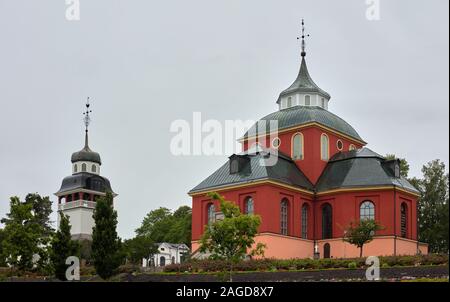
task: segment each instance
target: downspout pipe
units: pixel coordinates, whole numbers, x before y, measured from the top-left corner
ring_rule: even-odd
[[[394,185],[394,256],[398,255],[397,254],[397,246],[396,242],[397,236],[397,227],[396,223],[397,219],[397,213],[396,215],[397,209],[397,196],[396,185]]]

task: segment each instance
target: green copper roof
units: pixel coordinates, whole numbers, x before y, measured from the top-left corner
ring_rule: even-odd
[[[262,118],[261,120],[266,121],[266,131],[269,132],[270,128],[270,120],[278,120],[278,130],[280,130],[313,122],[316,122],[322,125],[333,129],[339,132],[363,142],[363,140],[351,125],[350,125],[342,119],[329,111],[317,106],[296,106],[277,111]],[[255,134],[256,125],[255,123],[244,136],[244,138],[248,136],[249,133]]]
[[[300,69],[296,80],[292,83],[290,87],[285,90],[281,92],[280,97],[277,102],[278,104],[282,96],[288,95],[294,93],[317,93],[329,99],[330,99],[330,95],[326,92],[317,86],[312,79],[309,74],[306,64],[305,58],[303,56],[302,59]]]

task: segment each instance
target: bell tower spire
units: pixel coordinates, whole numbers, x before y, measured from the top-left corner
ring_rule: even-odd
[[[85,147],[88,147],[88,128],[91,121],[90,116],[89,114],[93,111],[91,110],[90,109],[90,102],[89,104],[90,99],[91,98],[87,97],[87,101],[85,105],[86,107],[86,111],[83,113],[84,117],[83,122],[84,120],[85,130]]]
[[[302,58],[306,56],[305,45],[306,47],[305,38],[310,36],[309,34],[305,34],[304,18],[303,20],[302,18],[301,26],[302,24],[301,32],[302,30],[302,33],[301,37],[297,37],[298,40],[301,39],[301,54]]]
[[[306,44],[305,39],[311,35],[305,33],[305,23],[303,18],[301,24],[301,36],[297,37],[299,41],[301,38],[301,60],[300,69],[296,79],[289,87],[281,92],[277,101],[280,110],[286,109],[297,106],[307,106],[320,107],[324,109],[328,109],[328,103],[331,97],[328,93],[320,88],[312,79],[308,71],[305,58],[306,54]]]

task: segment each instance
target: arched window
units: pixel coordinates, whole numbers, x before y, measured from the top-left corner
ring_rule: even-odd
[[[164,256],[161,256],[160,259],[160,266],[165,266],[165,260],[166,260]]]
[[[207,208],[207,212],[208,224],[210,224],[214,222],[215,210],[214,204],[210,203],[212,204],[209,204]]]
[[[366,200],[360,205],[360,220],[370,219],[373,220],[375,219],[375,207],[372,201]]]
[[[325,204],[322,209],[322,239],[327,239],[332,238],[332,208],[330,204]]]
[[[407,237],[407,207],[406,203],[402,203],[401,206],[401,236],[405,238]]]
[[[349,151],[356,150],[356,149],[355,145],[351,144],[349,146]]]
[[[292,138],[292,158],[295,160],[299,160],[303,159],[303,135],[300,133],[296,133]]]
[[[86,172],[87,171],[87,167],[85,163],[83,163],[82,166],[81,170],[82,168],[82,172]]]
[[[78,165],[76,164],[74,164],[74,173],[77,173],[78,171]]]
[[[305,204],[302,206],[301,221],[301,236],[303,239],[307,239],[308,227],[307,229],[308,223],[308,206],[309,205]]]
[[[327,135],[326,134],[322,134],[321,137],[321,159],[326,161],[327,160],[329,159],[329,140]]]
[[[310,106],[311,104],[311,99],[309,95],[306,95],[305,98],[305,106]]]
[[[288,108],[292,106],[292,97],[288,97],[287,102],[287,106]]]
[[[253,200],[250,196],[245,199],[244,207],[245,214],[254,214],[254,204]]]
[[[91,168],[91,171],[94,173],[96,173],[96,166],[94,163]]]
[[[323,98],[322,97],[321,102],[322,108],[325,108],[325,99]]]
[[[287,199],[283,199],[280,204],[280,231],[282,235],[288,235],[288,201]]]

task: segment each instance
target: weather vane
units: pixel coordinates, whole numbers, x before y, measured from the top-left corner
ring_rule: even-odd
[[[302,50],[301,55],[303,58],[306,54],[305,49],[305,37],[309,37],[311,35],[307,34],[305,36],[305,32],[304,19],[302,19],[302,33],[301,37],[299,37],[296,38],[299,40],[301,38],[302,42],[301,40],[301,44]]]
[[[93,111],[88,108],[90,108],[89,97],[87,97],[87,101],[85,105],[86,107],[86,111],[83,113],[84,117],[84,123],[86,128],[86,132],[88,131],[88,127],[90,123],[91,119],[89,114]]]

